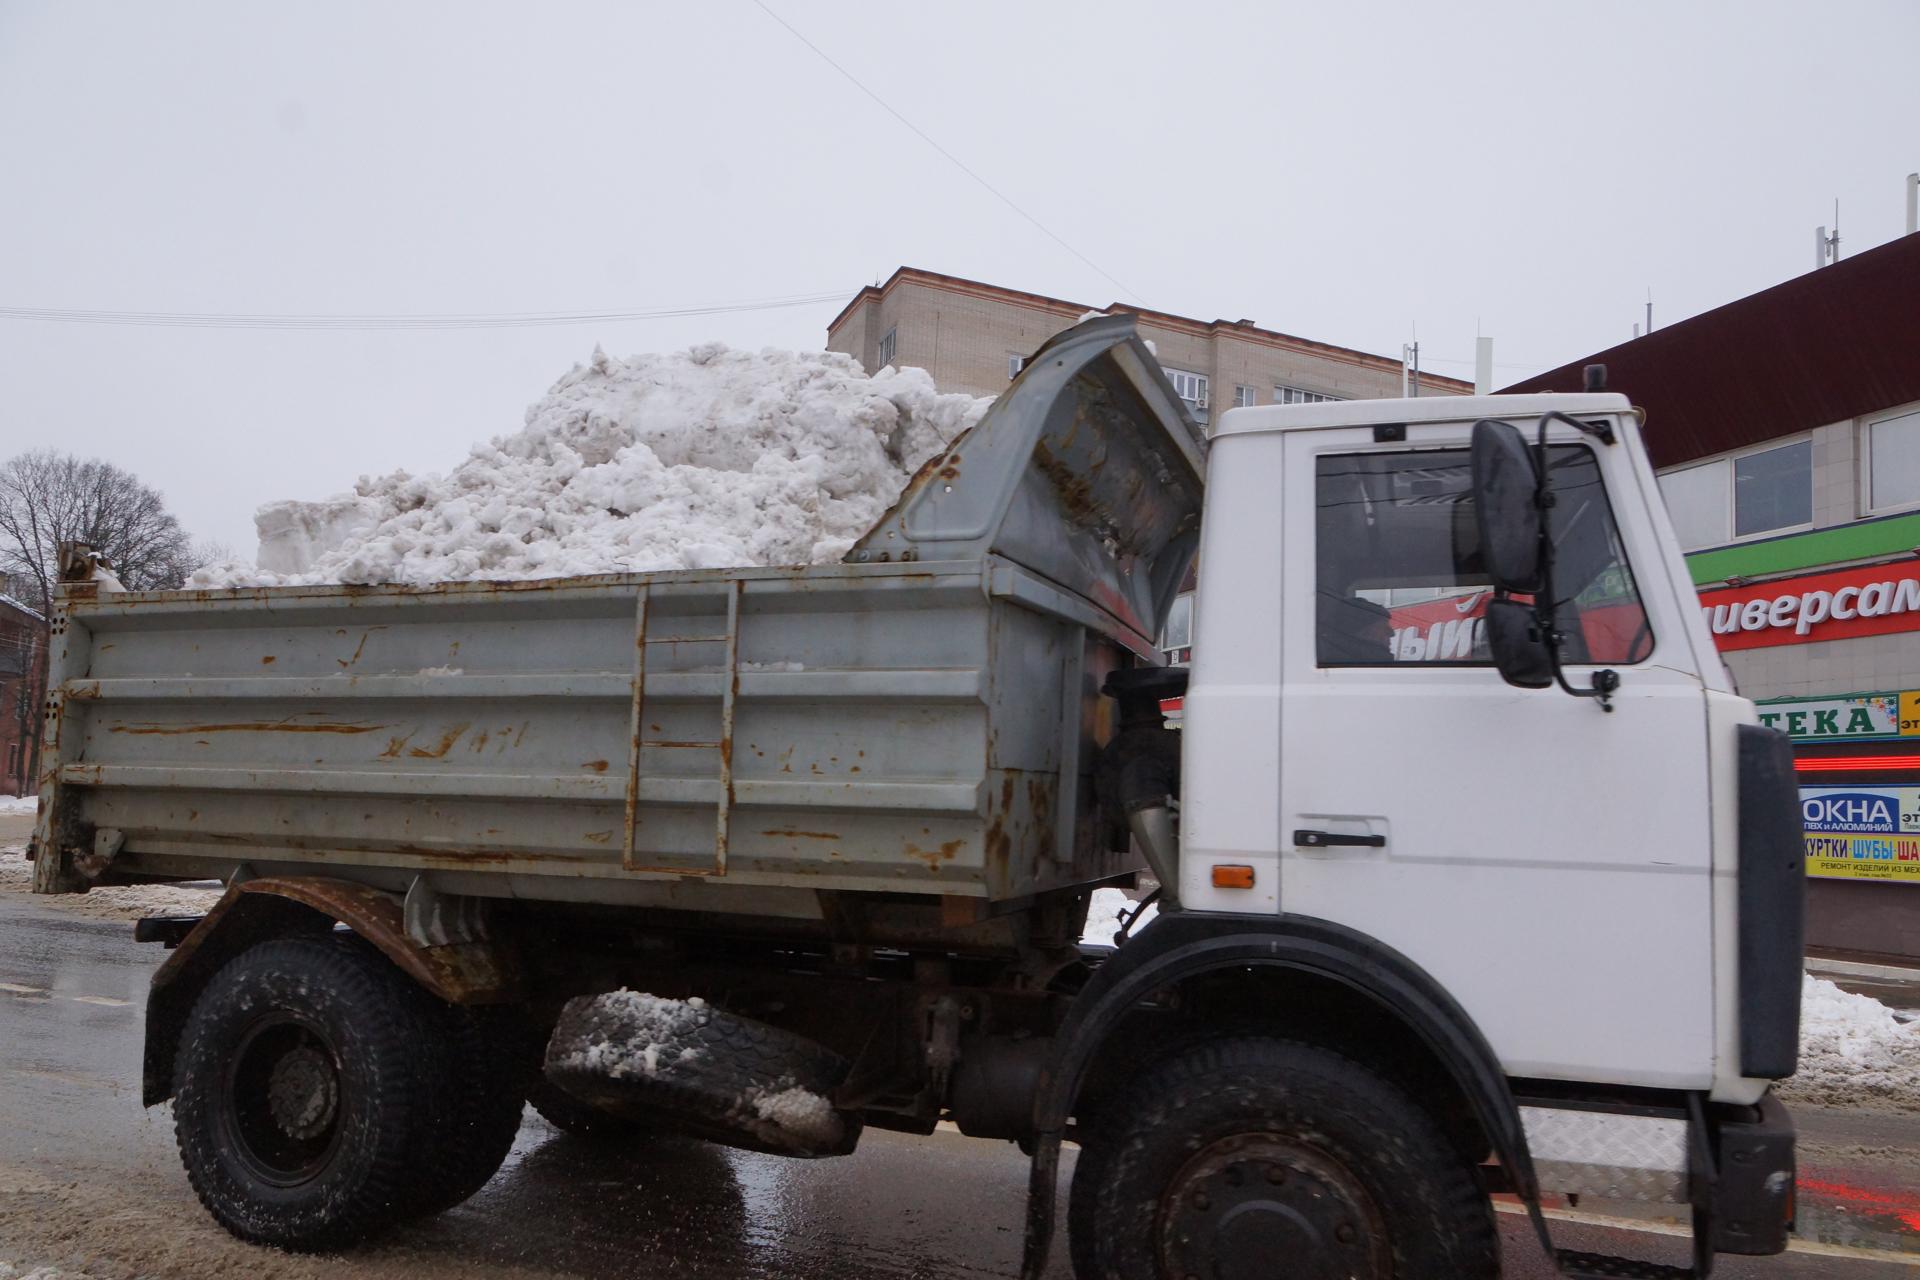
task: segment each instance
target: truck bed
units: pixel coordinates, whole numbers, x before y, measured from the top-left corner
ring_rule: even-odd
[[[1135,867],[1116,824],[1096,813],[1090,769],[1111,717],[1098,688],[1114,667],[1157,660],[1151,642],[1191,555],[1199,503],[1198,446],[1172,392],[1126,323],[1104,320],[1069,331],[975,428],[925,470],[848,563],[780,569],[704,570],[538,581],[122,593],[66,587],[56,617],[35,885],[43,893],[136,879],[321,874],[402,890],[423,876],[438,893],[638,904],[778,916],[820,917],[820,892],[937,897],[957,923],[1059,888],[1111,879]]]

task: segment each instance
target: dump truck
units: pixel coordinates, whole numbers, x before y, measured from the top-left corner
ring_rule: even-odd
[[[1513,1195],[1564,1275],[1706,1276],[1716,1255],[1781,1252],[1793,1219],[1794,1128],[1769,1087],[1796,1068],[1803,883],[1789,749],[1733,688],[1702,619],[1628,400],[1605,391],[1234,408],[1204,436],[1126,316],[1083,322],[1042,347],[982,420],[926,464],[840,564],[514,581],[120,592],[83,547],[71,550],[54,627],[32,882],[37,893],[217,877],[226,891],[205,917],[142,920],[138,936],[169,947],[146,1002],[144,1102],[171,1102],[186,1174],[210,1213],[240,1238],[293,1249],[335,1249],[466,1198],[497,1170],[530,1102],[565,1132],[639,1144],[669,1132],[806,1159],[852,1152],[866,1127],[1017,1142],[1030,1161],[1024,1276],[1039,1277],[1056,1231],[1062,1147],[1079,1148],[1065,1214],[1077,1277],[1265,1275],[1278,1258],[1316,1274],[1409,1280],[1498,1274],[1493,1194]],[[1546,1195],[1665,1203],[1691,1215],[1692,1261],[1667,1266],[1558,1249],[1541,1206]],[[1092,892],[1156,882],[1159,914],[1098,947],[1080,941]],[[1155,640],[1199,555],[1191,667],[1164,666]]]

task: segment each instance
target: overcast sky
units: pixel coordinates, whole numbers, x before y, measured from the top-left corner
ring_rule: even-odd
[[[1805,272],[1837,196],[1847,257],[1903,231],[1905,174],[1920,168],[1920,3],[1789,3],[1544,5],[865,3],[765,0],[810,41],[1094,265],[1067,250],[960,172],[749,0],[636,3],[0,3],[0,307],[255,314],[636,311],[834,293],[836,301],[782,309],[552,328],[381,332],[234,331],[0,320],[0,457],[42,444],[110,458],[159,487],[191,531],[250,555],[256,503],[343,491],[361,472],[449,469],[473,441],[518,427],[524,407],[599,342],[618,354],[718,340],[818,348],[841,297],[906,263],[1103,306],[1120,300],[1202,318],[1240,318],[1312,338],[1396,355],[1416,326],[1427,368],[1471,378],[1475,330],[1494,335],[1501,384],[1628,338],[1649,287],[1662,325]]]

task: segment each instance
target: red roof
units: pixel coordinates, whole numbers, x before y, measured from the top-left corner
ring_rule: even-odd
[[[1503,393],[1581,390],[1583,366],[1599,362],[1608,366],[1608,390],[1621,392],[1648,412],[1646,442],[1655,466],[1664,467],[1920,400],[1920,235],[1911,235],[1503,389]]]

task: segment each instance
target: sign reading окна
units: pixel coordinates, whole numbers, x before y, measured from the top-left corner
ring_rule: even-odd
[[[1885,565],[1808,575],[1748,586],[1723,588],[1700,593],[1701,607],[1720,650],[1731,650],[1849,638],[1920,629],[1920,569]]]

